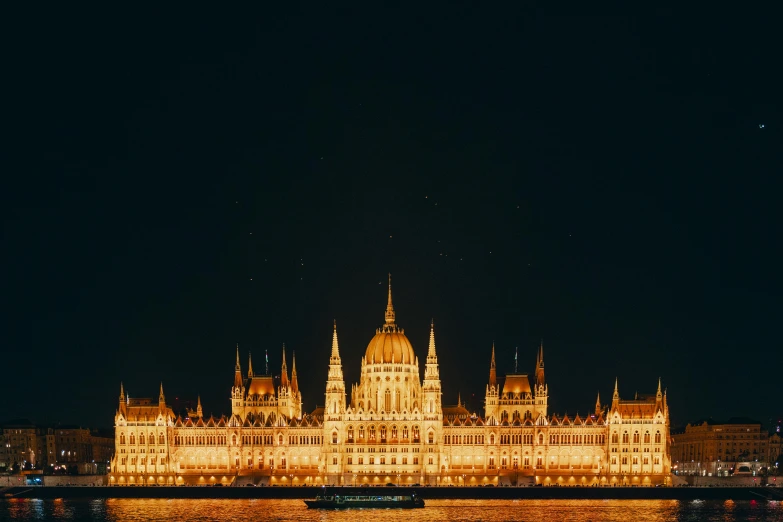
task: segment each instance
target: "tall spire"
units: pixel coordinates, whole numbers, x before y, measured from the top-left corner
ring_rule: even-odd
[[[200,393],[198,396],[197,409],[197,413],[198,417],[203,417],[203,412],[200,397]]]
[[[435,336],[434,335],[434,318],[431,321],[431,327],[429,343],[428,355],[428,359],[432,358],[436,358]]]
[[[543,349],[543,340],[542,338],[538,353],[537,361],[536,374],[536,382],[537,386],[543,386],[545,382],[544,362]]]
[[[385,319],[386,325],[390,325],[390,326],[395,324],[395,314],[392,303],[391,280],[391,275],[389,272],[388,278],[389,276],[388,291],[388,301],[386,310],[385,315]]]
[[[121,383],[119,399],[120,402],[124,402],[125,398],[124,386],[122,382]]]
[[[489,385],[493,387],[497,386],[496,368],[495,355],[495,346],[493,341],[492,348],[491,363],[490,370]]]
[[[660,396],[662,395],[661,388],[661,378],[659,377],[657,392],[656,396]]]
[[[293,393],[295,396],[298,392],[298,382],[296,370],[295,357],[295,350],[292,354],[292,367],[291,388]]]
[[[602,409],[600,401],[600,392],[598,392],[597,395],[596,403],[595,408],[595,415],[597,418],[600,414]]]
[[[285,344],[283,344],[282,366],[281,371],[281,387],[288,387],[289,383],[287,372],[286,354],[285,349]]]
[[[165,403],[165,399],[162,382],[160,383],[159,402],[164,403]]]
[[[337,333],[336,326],[336,320],[334,320],[333,336],[332,343],[332,348],[331,359],[339,359],[339,350]]]
[[[248,378],[253,378],[254,374],[253,375],[252,362],[252,355],[249,351],[248,356]]]
[[[236,359],[235,370],[234,387],[238,390],[242,388],[242,383],[243,381],[241,373],[241,368],[240,364],[238,342],[236,348]]]
[[[616,377],[615,383],[614,390],[612,398],[612,407],[613,409],[619,405],[619,399],[620,401],[618,386],[618,380]]]

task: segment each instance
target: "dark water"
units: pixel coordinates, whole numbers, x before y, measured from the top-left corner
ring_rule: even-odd
[[[375,522],[404,520],[410,522],[438,520],[461,521],[571,521],[575,522],[598,521],[636,522],[703,521],[783,521],[783,502],[729,501],[611,500],[429,500],[425,509],[407,510],[365,510],[331,511],[308,510],[301,500],[195,500],[171,499],[31,500],[0,500],[0,520],[30,520],[63,521],[80,520],[115,521],[174,520],[178,522],[225,521],[314,521],[329,520],[358,522],[366,519]]]

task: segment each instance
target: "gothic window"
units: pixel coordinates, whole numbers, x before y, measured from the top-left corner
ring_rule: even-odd
[[[644,443],[649,444],[650,442],[650,435],[649,431],[646,431],[644,435]]]
[[[282,445],[283,443],[283,435],[281,434],[279,434],[278,441],[278,445]]]
[[[392,426],[391,434],[391,438],[393,439],[397,439],[397,434],[398,436],[396,424],[395,426]]]
[[[123,444],[123,446],[126,442],[125,438],[125,434],[123,433],[121,433],[120,436],[120,444]]]
[[[369,429],[369,439],[370,441],[374,441],[376,437],[376,430],[374,426],[371,426]]]
[[[618,438],[618,434],[617,433],[613,433],[612,436],[612,443],[617,443],[619,442]]]
[[[387,412],[391,411],[391,390],[387,389],[384,394],[384,410]]]
[[[130,436],[130,444],[135,444],[136,440],[135,439],[135,434],[131,433]]]
[[[414,426],[413,429],[413,438],[414,442],[418,442],[419,440],[419,428],[418,426]]]
[[[143,433],[140,433],[139,436],[139,444],[145,444],[145,437]]]
[[[386,426],[381,426],[380,429],[380,436],[382,441],[385,441],[387,437],[387,430]]]
[[[629,435],[627,431],[626,431],[624,432],[623,433],[622,442],[627,444],[629,441]]]
[[[408,428],[409,427],[405,426],[403,428],[403,439],[406,440],[409,438],[408,435]]]
[[[428,435],[428,442],[429,444],[433,444],[434,442],[434,434],[433,432],[429,432]]]
[[[496,435],[492,434],[490,436],[490,444],[493,445],[495,444],[495,436]]]
[[[399,390],[398,389],[395,393],[395,400],[394,409],[396,410],[400,410],[401,406],[401,395]]]
[[[661,441],[661,435],[660,431],[657,431],[655,435],[655,443],[660,443]]]
[[[633,437],[633,442],[636,444],[638,444],[640,440],[640,435],[638,431],[635,431]]]
[[[333,432],[332,435],[332,442],[333,444],[337,444],[338,435],[337,432]]]
[[[542,432],[539,436],[538,444],[543,445],[544,443],[544,436]]]
[[[354,435],[354,431],[352,426],[349,426],[348,429],[348,439],[349,441],[353,441]]]
[[[359,429],[359,439],[364,439],[365,437],[365,433],[364,426],[360,426]]]

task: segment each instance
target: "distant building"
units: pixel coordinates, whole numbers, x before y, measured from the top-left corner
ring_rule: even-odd
[[[737,417],[724,421],[704,420],[689,424],[682,430],[675,430],[672,435],[672,462],[678,474],[707,476],[754,475],[769,464],[771,448],[780,448],[780,436],[772,440],[759,421]]]
[[[4,442],[5,456],[4,461],[8,470],[18,469],[21,470],[34,468],[39,463],[43,450],[39,448],[38,431],[35,425],[28,420],[24,419],[23,420],[13,421],[3,425],[2,429]]]
[[[115,452],[110,475],[111,484],[188,483],[230,482],[239,478],[271,484],[382,484],[387,483],[449,485],[537,483],[542,484],[664,484],[670,473],[669,418],[667,399],[659,380],[657,393],[621,400],[616,381],[611,403],[607,408],[596,399],[595,411],[584,416],[553,415],[548,412],[548,386],[545,380],[543,346],[539,348],[533,376],[517,372],[498,378],[493,346],[483,415],[468,411],[459,399],[456,406],[443,406],[433,325],[431,329],[422,381],[419,360],[403,330],[397,326],[390,286],[384,325],[377,330],[361,360],[361,381],[346,389],[335,325],[325,391],[325,406],[304,414],[294,358],[289,379],[284,348],[280,378],[255,373],[250,358],[246,374],[242,372],[237,348],[230,417],[203,417],[200,400],[195,411],[177,416],[167,404],[161,384],[158,400],[131,398],[121,385],[115,420]]]

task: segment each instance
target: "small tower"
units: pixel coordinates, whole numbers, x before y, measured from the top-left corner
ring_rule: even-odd
[[[333,327],[332,345],[326,389],[325,398],[325,419],[334,420],[338,420],[340,415],[345,412],[346,404],[346,392],[344,379],[339,351],[338,338],[335,319]]]
[[[127,402],[123,384],[121,381],[119,400],[119,412],[127,419]]]
[[[200,398],[200,394],[198,395],[197,404],[197,411],[196,409],[197,415],[200,418],[204,417],[203,416],[203,411]]]
[[[495,346],[493,341],[491,353],[491,359],[489,375],[489,382],[486,388],[485,401],[485,418],[487,419],[494,418],[499,421],[498,413],[499,389],[497,381],[497,377],[495,355]]]
[[[541,387],[545,385],[544,367],[543,352],[543,341],[542,339],[539,349],[537,358],[536,371],[536,388]]]
[[[548,404],[548,386],[545,381],[543,346],[543,340],[541,340],[537,356],[536,371],[536,382],[534,388],[536,414],[539,415],[547,416]]]
[[[618,388],[618,379],[616,378],[613,395],[612,400],[612,409],[616,409],[619,405],[620,398]]]
[[[249,351],[248,354],[248,371],[247,376],[248,374],[248,379],[252,379],[254,376],[252,365],[252,355]]]
[[[236,345],[236,357],[234,383],[231,390],[232,405],[232,414],[237,415],[241,418],[243,417],[243,401],[245,393],[245,387],[243,381],[241,369],[238,344]]]
[[[439,378],[439,372],[438,361],[436,353],[434,330],[434,319],[431,324],[428,353],[425,366],[424,379],[422,385],[422,405],[425,415],[425,419],[433,419],[442,414],[441,404],[442,400],[441,382]],[[395,408],[400,411],[398,404]]]
[[[159,400],[159,407],[161,410],[165,410],[165,399],[162,382],[160,383]]]
[[[598,392],[595,407],[595,414],[596,418],[600,417],[600,416],[602,412],[602,407],[600,401],[600,392]]]

